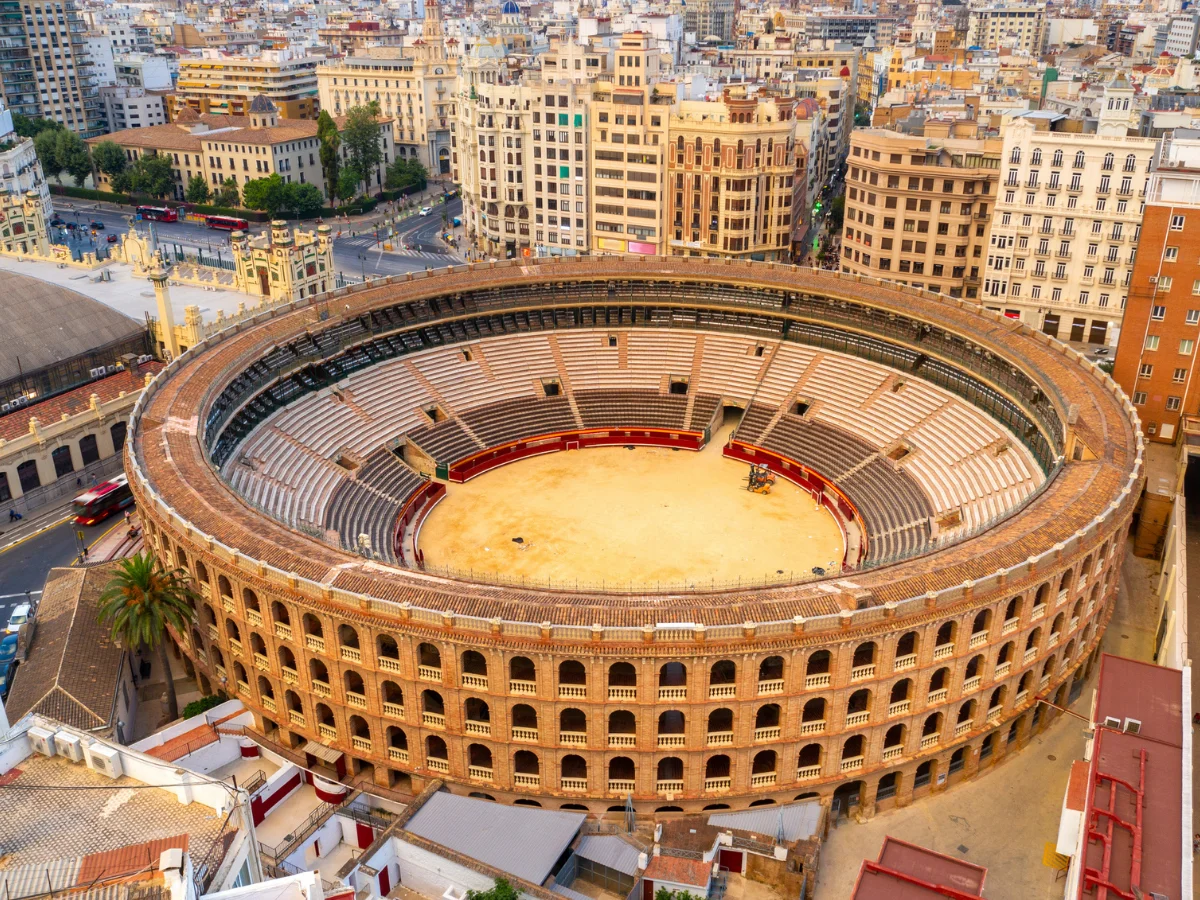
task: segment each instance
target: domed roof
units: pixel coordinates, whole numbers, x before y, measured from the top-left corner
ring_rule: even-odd
[[[257,94],[252,101],[249,110],[252,113],[267,114],[277,112],[277,108],[269,98],[264,94]]]
[[[503,15],[521,15],[521,10],[517,3],[512,0],[506,0],[502,7],[501,11]]]

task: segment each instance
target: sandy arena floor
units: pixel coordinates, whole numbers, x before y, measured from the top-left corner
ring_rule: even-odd
[[[663,448],[594,448],[535,457],[495,469],[465,484],[454,484],[420,529],[419,544],[430,566],[556,583],[657,585],[798,577],[844,556],[843,538],[832,516],[792,483],[778,478],[771,495],[754,494],[744,489],[748,466],[720,456],[728,431],[722,429],[701,453]]]

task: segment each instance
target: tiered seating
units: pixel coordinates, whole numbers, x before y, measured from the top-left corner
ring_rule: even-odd
[[[721,401],[719,397],[709,394],[700,394],[695,397],[691,425],[691,430],[698,431],[708,426],[712,421],[717,412]]]
[[[420,487],[424,479],[398,459],[392,452],[384,448],[370,455],[359,470],[357,479],[344,478],[330,501],[324,522],[325,527],[336,531],[341,537],[343,548],[359,552],[358,539],[361,534],[370,535],[373,558],[395,561],[392,545],[392,535],[395,523],[408,497]]]
[[[752,339],[716,334],[707,334],[705,338],[704,356],[698,383],[690,389],[748,402],[754,394],[758,386],[758,375],[767,359],[755,355],[756,342]],[[769,347],[775,341],[763,341]]]
[[[775,406],[784,402],[808,369],[817,353],[813,348],[786,342],[777,344],[772,356],[769,367],[755,396],[755,402]]]
[[[661,395],[654,391],[618,390],[594,391],[576,391],[575,398],[585,427],[649,427],[682,429],[687,403],[687,395]]]
[[[438,463],[452,463],[482,449],[455,419],[446,419],[439,422],[422,426],[411,431],[407,437]]]
[[[564,395],[551,397],[512,399],[473,409],[461,415],[469,428],[490,447],[498,446],[527,437],[575,430],[577,426],[569,404]]]

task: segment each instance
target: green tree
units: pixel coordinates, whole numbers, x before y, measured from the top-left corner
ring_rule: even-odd
[[[77,187],[82,187],[92,170],[91,158],[86,143],[73,131],[64,129],[56,132],[55,157],[64,170],[71,175]]]
[[[246,208],[254,210],[266,211],[273,220],[284,207],[286,202],[285,193],[285,184],[281,176],[276,173],[263,178],[255,179],[246,183],[243,188],[243,202]]]
[[[238,207],[241,203],[240,191],[236,179],[232,176],[228,176],[215,194],[213,201],[216,205],[229,208]]]
[[[127,170],[110,176],[109,183],[113,192],[120,194],[127,194],[131,192],[132,188],[132,179],[130,170]]]
[[[348,201],[354,197],[358,189],[361,179],[356,168],[352,165],[347,165],[342,168],[338,179],[336,193],[337,197],[343,201]]]
[[[335,122],[326,110],[322,110],[317,121],[317,135],[319,143],[319,153],[325,185],[325,190],[331,198],[335,196],[338,182],[340,165],[339,152],[341,141],[339,133]]]
[[[466,900],[518,900],[520,894],[507,879],[499,877],[494,880],[494,886],[486,891],[467,890]]]
[[[57,153],[57,130],[47,129],[40,132],[34,136],[34,145],[36,154],[41,165],[44,174],[47,179],[55,178],[63,171],[64,167],[58,160]]]
[[[125,151],[115,141],[101,141],[92,148],[92,159],[97,169],[103,173],[111,177],[125,172],[127,167],[127,159]]]
[[[154,198],[164,198],[173,191],[174,183],[170,159],[164,155],[153,154],[140,156],[134,163],[129,172],[129,192],[144,194]]]
[[[394,190],[399,190],[410,188],[417,190],[423,190],[427,184],[427,171],[423,164],[416,159],[398,158],[388,166],[385,187]]]
[[[357,172],[360,182],[364,182],[364,192],[369,186],[370,177],[382,160],[382,143],[379,124],[371,106],[356,106],[348,111],[341,133],[341,139],[346,149],[348,160]]]
[[[13,113],[13,119],[14,129],[17,134],[24,137],[34,137],[41,132],[49,130],[54,131],[61,130],[65,127],[60,123],[46,118],[32,119],[18,113]]]
[[[189,179],[185,192],[185,200],[191,203],[201,204],[205,204],[209,202],[211,196],[211,192],[206,179],[202,174],[197,173]]]
[[[284,206],[293,216],[301,218],[308,218],[318,215],[324,204],[322,193],[315,185],[307,183],[303,184],[293,182],[284,185]]]
[[[169,624],[178,634],[185,635],[194,615],[195,594],[190,585],[187,574],[183,569],[166,570],[155,556],[144,552],[120,561],[112,577],[99,599],[99,623],[110,626],[113,639],[121,641],[127,651],[142,647],[157,649],[166,685],[169,717],[173,720],[180,714],[165,643],[165,629]]]

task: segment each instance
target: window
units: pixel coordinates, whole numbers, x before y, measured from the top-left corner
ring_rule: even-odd
[[[1181,407],[1181,398],[1177,396],[1168,396],[1166,403],[1166,410],[1171,411],[1178,411]]]
[[[1175,231],[1183,231],[1185,218],[1183,215],[1173,215],[1170,224],[1170,230]]]
[[[1147,397],[1146,393],[1142,391],[1135,391],[1133,397],[1133,405],[1137,406],[1141,406],[1145,405]]]
[[[1178,247],[1170,246],[1165,248],[1163,259],[1165,262],[1175,262],[1178,257]]]
[[[1172,379],[1173,383],[1182,383],[1186,380],[1187,372],[1186,368],[1179,367],[1174,369]]]
[[[1138,375],[1139,378],[1151,378],[1153,371],[1153,364],[1147,363],[1140,364]]]
[[[1179,352],[1182,355],[1191,355],[1194,348],[1194,340],[1190,339],[1180,339]]]
[[[1193,325],[1200,324],[1200,310],[1191,309],[1193,310],[1187,310],[1186,315],[1186,324]]]
[[[1156,305],[1152,307],[1151,320],[1161,321],[1165,319],[1166,307],[1161,305]]]
[[[1170,276],[1159,276],[1157,284],[1157,291],[1166,293],[1170,291],[1173,283],[1173,278]]]
[[[1144,349],[1147,351],[1156,351],[1159,347],[1160,337],[1156,335],[1147,335],[1145,341],[1145,345]]]

